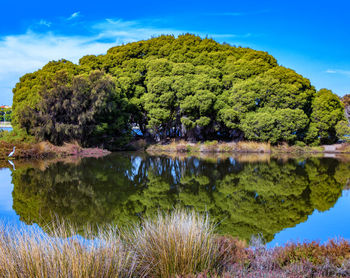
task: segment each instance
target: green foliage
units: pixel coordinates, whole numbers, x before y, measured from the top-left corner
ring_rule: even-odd
[[[273,109],[269,108],[267,109],[261,109],[255,113],[251,112],[247,114],[246,118],[242,120],[241,128],[244,132],[247,139],[257,141],[269,141],[273,144],[280,142],[285,142],[294,143],[297,139],[302,140],[302,135],[308,124],[308,118],[304,112],[300,109],[292,109],[288,108],[284,109]]]
[[[333,143],[337,141],[336,126],[339,122],[345,120],[344,111],[344,107],[340,100],[338,96],[332,93],[332,91],[326,89],[322,89],[318,91],[312,103],[312,108],[311,121],[308,133],[306,138],[307,142],[311,142],[316,141],[325,144]]]
[[[20,113],[24,110],[28,108],[32,108],[34,109],[41,99],[41,94],[45,89],[49,89],[52,81],[59,72],[63,70],[70,76],[77,74],[80,70],[78,66],[66,60],[61,60],[59,61],[54,61],[50,62],[41,69],[33,73],[26,74],[20,78],[20,82],[18,82],[13,90],[13,125],[21,127],[20,122],[19,124]]]
[[[9,143],[24,142],[28,143],[32,143],[36,142],[35,138],[27,133],[24,129],[20,129],[17,127],[16,126],[13,130],[9,131],[0,131],[0,141],[3,141]]]
[[[35,108],[26,107],[19,114],[19,122],[26,130],[30,134],[34,136],[39,140],[47,140],[55,144],[59,145],[65,142],[76,140],[84,146],[95,145],[100,145],[111,148],[120,146],[130,133],[127,121],[128,121],[127,104],[112,78],[99,71],[93,71],[88,75],[81,75],[71,78],[67,72],[60,71],[50,85],[50,89],[43,90],[41,94],[41,99]]]
[[[336,135],[338,138],[344,141],[349,141],[350,139],[350,128],[347,121],[343,120],[342,120],[338,122],[335,127]]]
[[[159,140],[171,137],[190,140],[235,139],[250,139],[277,143],[283,141],[292,143],[297,140],[314,144],[334,142],[338,139],[335,127],[338,122],[343,119],[337,97],[331,93],[316,92],[310,81],[292,70],[279,65],[274,57],[265,52],[218,43],[211,39],[205,39],[189,34],[177,36],[163,36],[111,48],[106,55],[88,55],[81,58],[78,66],[65,60],[49,63],[37,72],[24,75],[14,89],[14,102],[13,124],[21,128],[25,127],[31,134],[39,132],[32,130],[22,119],[23,115],[27,119],[33,108],[38,113],[42,108],[41,100],[53,87],[54,82],[63,71],[67,76],[67,87],[71,86],[81,74],[88,75],[97,69],[112,77],[117,93],[121,95],[132,112],[129,119],[130,125],[138,127],[147,138]],[[102,122],[96,132],[101,135],[106,131],[109,138],[113,132],[108,133],[111,117],[117,120],[114,130],[124,122],[124,118],[118,119],[118,112],[112,111],[99,118]],[[249,125],[253,122],[257,122],[256,130]],[[93,88],[81,88],[82,92]],[[92,144],[98,145],[99,141],[93,141]],[[287,117],[286,121],[282,121],[282,117]],[[286,123],[282,126],[277,126],[282,122]],[[105,120],[109,123],[104,126]]]

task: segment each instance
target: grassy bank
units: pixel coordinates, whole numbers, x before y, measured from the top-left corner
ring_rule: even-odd
[[[0,141],[0,160],[4,160],[8,159],[8,155],[12,152],[14,146],[16,148],[15,152],[11,159],[29,159],[55,158],[71,156],[92,157],[100,157],[109,154],[110,152],[102,149],[96,148],[83,148],[76,143],[67,143],[62,146],[55,146],[47,142],[33,143],[11,142]]]
[[[339,144],[331,146],[307,146],[295,145],[291,146],[284,144],[273,146],[269,143],[248,141],[234,142],[227,142],[209,141],[202,143],[193,143],[182,140],[176,141],[175,140],[167,143],[161,143],[150,145],[146,151],[152,154],[183,153],[195,154],[198,153],[267,153],[276,154],[280,153],[297,154],[302,154],[309,153],[307,154],[328,153],[350,153],[350,143]]]
[[[213,225],[207,216],[192,212],[176,211],[168,215],[159,214],[154,220],[146,219],[141,224],[122,231],[111,226],[100,229],[97,235],[91,233],[91,228],[84,231],[88,240],[75,236],[70,236],[75,233],[73,228],[63,224],[57,225],[46,234],[34,227],[20,229],[3,225],[0,228],[0,277],[7,277],[335,277],[350,277],[350,245],[348,241],[331,241],[323,245],[314,242],[302,244],[291,244],[286,246],[269,249],[262,244],[260,240],[254,239],[250,246],[236,239],[215,235]]]

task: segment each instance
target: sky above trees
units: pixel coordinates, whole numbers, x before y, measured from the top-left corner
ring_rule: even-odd
[[[350,77],[350,54],[347,48],[350,42],[348,34],[349,24],[347,17],[350,6],[347,0],[323,1],[295,1],[291,2],[277,1],[173,1],[169,2],[159,1],[121,1],[103,0],[96,2],[62,0],[54,3],[33,0],[2,3],[0,14],[0,104],[12,104],[12,89],[22,74],[34,71],[43,66],[49,61],[63,58],[76,62],[81,57],[88,54],[103,54],[112,46],[148,38],[162,34],[172,34],[176,35],[189,32],[203,37],[207,36],[221,42],[267,51],[276,58],[281,65],[291,68],[311,80],[317,89],[325,87],[331,89],[340,96],[349,93]]]

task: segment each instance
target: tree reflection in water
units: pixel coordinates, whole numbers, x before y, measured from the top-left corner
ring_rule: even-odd
[[[151,156],[144,154],[124,153],[115,154],[102,158],[84,158],[77,164],[58,162],[50,165],[44,169],[27,166],[13,172],[13,206],[22,221],[28,224],[36,223],[43,227],[52,221],[52,216],[57,216],[81,228],[87,224],[100,225],[107,223],[114,223],[121,226],[130,224],[138,220],[143,216],[152,216],[160,210],[165,211],[178,207],[194,208],[198,213],[207,211],[218,224],[218,232],[235,236],[248,240],[254,235],[261,234],[267,241],[271,241],[276,233],[287,227],[292,227],[301,222],[305,221],[314,210],[324,211],[330,209],[341,195],[344,186],[350,176],[350,164],[331,158],[290,159],[284,160],[272,159],[259,161],[236,159],[231,157],[214,159],[202,159],[195,157],[181,157]]]

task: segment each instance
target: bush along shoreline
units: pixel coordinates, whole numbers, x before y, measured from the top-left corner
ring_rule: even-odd
[[[295,145],[282,144],[275,146],[268,143],[246,141],[234,142],[226,142],[210,141],[194,143],[181,140],[175,140],[165,143],[147,144],[145,140],[141,139],[133,141],[120,151],[144,151],[151,155],[190,155],[207,154],[209,155],[219,153],[230,155],[239,154],[263,154],[272,155],[276,154],[299,155],[314,155],[318,154],[322,155],[333,154],[350,154],[350,143],[346,143],[330,145],[317,146]],[[73,156],[84,157],[101,157],[112,153],[106,149],[98,148],[83,148],[77,142],[69,143],[65,143],[61,146],[56,146],[48,142],[32,143],[25,143],[20,141],[14,142],[0,141],[0,160],[8,159],[9,154],[16,146],[16,150],[12,158],[17,159],[35,159],[56,158]]]
[[[304,144],[289,146],[287,143],[274,146],[269,143],[247,141],[233,142],[226,142],[210,141],[193,143],[182,140],[175,140],[164,143],[152,144],[146,148],[146,151],[151,154],[158,154],[185,153],[189,154],[208,153],[259,153],[276,154],[280,153],[293,154],[323,154],[327,153],[338,154],[350,154],[350,144],[348,143],[328,145],[318,146],[307,146]]]
[[[46,227],[46,234],[36,226],[27,227],[9,226],[1,223],[0,230],[0,277],[120,277],[306,277],[350,277],[350,243],[345,240],[331,240],[323,245],[316,242],[302,243],[292,243],[282,247],[267,248],[259,238],[253,238],[249,246],[243,241],[226,236],[219,236],[215,234],[215,227],[207,216],[188,211],[176,210],[168,214],[159,213],[155,218],[142,220],[141,224],[135,225],[123,230],[112,226],[102,227],[96,230],[91,227],[87,227],[84,232],[84,237],[76,235],[74,227],[58,221]]]

